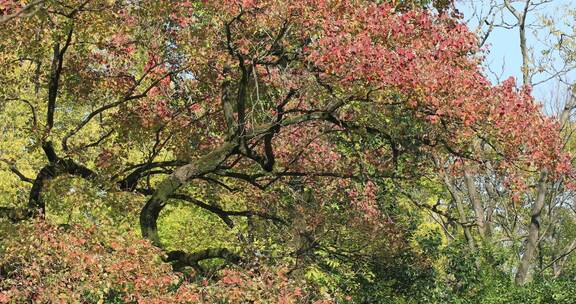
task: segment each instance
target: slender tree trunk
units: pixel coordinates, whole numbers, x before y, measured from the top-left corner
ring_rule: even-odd
[[[526,4],[524,12],[521,15],[519,25],[519,32],[520,46],[522,57],[522,67],[523,85],[530,85],[530,75],[529,56],[527,48],[526,39],[526,21],[527,11],[529,4],[529,0],[528,0]]]
[[[482,202],[479,195],[475,185],[473,177],[470,173],[466,167],[464,170],[464,178],[469,197],[473,207],[475,213],[478,230],[481,239],[484,239],[486,234],[486,229],[484,217],[484,212]]]
[[[492,237],[493,229],[492,227],[493,223],[493,216],[496,204],[498,197],[496,193],[496,191],[493,186],[489,181],[486,181],[486,189],[488,193],[489,199],[486,212],[486,233],[488,238]]]
[[[540,215],[545,203],[546,191],[546,181],[547,173],[545,170],[541,172],[537,188],[537,196],[531,210],[531,219],[528,231],[528,235],[524,253],[519,264],[515,279],[516,284],[525,284],[530,264],[535,255],[538,246],[540,226]]]
[[[446,185],[447,186],[452,198],[456,205],[458,213],[459,219],[462,223],[466,222],[467,220],[465,212],[462,197],[458,193],[451,180],[445,173],[442,173],[442,176]],[[474,240],[469,227],[465,225],[462,225],[465,237],[468,243],[469,248],[473,251],[475,250]]]

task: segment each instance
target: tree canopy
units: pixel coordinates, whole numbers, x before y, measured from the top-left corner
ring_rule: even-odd
[[[557,279],[576,245],[571,226],[576,219],[570,210],[573,172],[569,134],[571,101],[557,117],[544,115],[528,81],[519,86],[513,77],[494,86],[482,67],[485,53],[481,37],[469,30],[451,1],[294,0],[152,1],[67,0],[11,1],[0,1],[0,124],[3,135],[0,145],[0,302],[215,303],[275,302],[284,303],[403,303],[487,299],[516,282],[515,291],[524,295],[522,284],[545,276],[552,265]],[[545,296],[571,299],[564,279],[537,286]],[[541,226],[541,214],[546,205],[555,218]],[[537,251],[541,268],[534,269]]]

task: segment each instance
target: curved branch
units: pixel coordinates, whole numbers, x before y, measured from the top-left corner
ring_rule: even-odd
[[[158,234],[157,225],[157,220],[161,211],[165,205],[166,201],[183,185],[191,180],[198,178],[208,173],[214,172],[227,158],[237,150],[238,146],[238,142],[226,142],[220,147],[200,158],[186,165],[177,168],[170,176],[160,183],[150,198],[140,212],[140,225],[142,236],[148,239],[158,247],[162,247]]]
[[[176,193],[169,196],[168,199],[173,199],[185,201],[203,209],[209,211],[213,213],[222,219],[225,224],[230,228],[234,228],[234,223],[230,217],[231,216],[244,216],[246,217],[257,216],[279,222],[285,224],[285,221],[278,217],[261,212],[257,212],[249,210],[243,211],[226,211],[217,206],[208,204],[197,199],[191,197],[185,194],[180,194]],[[145,195],[149,195],[153,194],[156,190],[148,189],[136,189],[137,192]]]
[[[26,104],[30,109],[30,111],[32,115],[32,120],[33,126],[36,130],[37,126],[37,113],[36,109],[32,103],[28,100],[21,98],[8,98],[4,99],[5,102],[14,101],[20,101]]]
[[[134,170],[124,178],[117,183],[120,189],[124,191],[133,191],[136,187],[139,179],[146,176],[146,172],[151,169],[168,167],[173,166],[185,165],[186,163],[182,161],[174,161],[154,162],[139,164],[131,167],[126,170]]]
[[[242,261],[242,258],[237,254],[231,251],[226,248],[212,248],[198,251],[191,253],[187,253],[183,251],[171,251],[167,253],[167,258],[164,260],[167,262],[175,262],[175,268],[178,268],[186,266],[191,266],[200,273],[204,273],[205,271],[199,264],[199,262],[204,260],[218,258],[223,259],[230,263],[237,264]]]
[[[88,180],[94,180],[97,176],[95,172],[84,166],[76,163],[70,159],[59,159],[54,163],[48,164],[41,169],[34,181],[29,196],[28,208],[32,216],[39,211],[41,214],[45,214],[45,203],[41,197],[41,193],[45,184],[47,181],[63,175],[68,174]]]
[[[215,214],[222,219],[223,222],[230,228],[234,228],[234,222],[230,218],[228,213],[220,208],[216,206],[205,203],[199,200],[183,194],[175,194],[170,196],[171,199],[176,199],[185,201],[193,204],[201,208],[209,211]]]
[[[204,176],[199,178],[208,182],[213,183],[223,188],[232,193],[239,191],[239,189],[238,188],[234,188],[226,184],[225,183],[214,178],[212,178],[207,176]]]
[[[8,165],[10,171],[17,175],[21,181],[29,183],[33,183],[33,179],[27,177],[20,171],[19,170],[14,162],[10,161],[9,160],[0,158],[0,161],[3,162]]]
[[[183,194],[175,194],[170,196],[170,198],[182,200],[192,203],[197,206],[209,211],[217,215],[222,218],[225,223],[231,228],[235,227],[234,226],[229,217],[234,216],[251,217],[256,216],[279,223],[286,225],[287,223],[281,218],[277,216],[258,211],[249,210],[241,211],[227,211],[217,206],[211,205]]]
[[[112,135],[115,130],[113,129],[112,129],[109,131],[94,142],[87,144],[84,145],[77,149],[80,151],[89,148],[97,146],[105,140]]]

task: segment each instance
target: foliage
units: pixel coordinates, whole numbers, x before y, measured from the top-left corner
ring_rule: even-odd
[[[83,227],[78,225],[58,227],[40,221],[21,225],[16,232],[24,238],[15,238],[4,244],[0,286],[0,303],[18,303],[30,300],[36,303],[51,303],[55,301],[71,303],[236,303],[256,300],[265,302],[292,303],[306,302],[310,300],[308,292],[296,281],[288,279],[282,267],[270,269],[264,266],[249,270],[223,269],[211,280],[191,281],[173,272],[169,266],[161,261],[159,250],[148,242],[130,234],[118,235],[115,230],[107,231],[95,226]],[[22,243],[29,244],[23,247]]]
[[[513,78],[493,85],[481,69],[484,53],[477,36],[466,27],[451,1],[281,0],[235,0],[213,1],[168,0],[116,1],[101,0],[0,1],[0,129],[4,134],[0,146],[0,232],[8,237],[2,239],[0,302],[217,303],[447,303],[495,303],[569,301],[574,262],[569,256],[576,247],[571,206],[574,172],[567,137],[571,107],[558,119],[544,115],[527,81],[520,87]],[[528,286],[510,282],[520,265],[532,279]]]

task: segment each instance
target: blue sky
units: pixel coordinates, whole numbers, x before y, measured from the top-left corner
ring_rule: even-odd
[[[511,29],[499,28],[494,28],[489,37],[486,43],[490,48],[485,61],[487,75],[493,82],[497,82],[500,75],[500,80],[504,80],[510,76],[516,77],[519,84],[521,81],[521,64],[522,60],[520,52],[518,28]],[[534,24],[544,16],[549,16],[556,20],[561,17],[568,8],[576,8],[576,0],[554,0],[549,3],[543,4],[536,10],[529,13],[527,20],[527,24]],[[490,2],[490,0],[456,0],[456,7],[464,14],[464,19],[469,22],[469,27],[473,30],[477,28],[478,22],[473,13],[474,9],[471,7],[475,6],[477,11],[483,9],[485,13]],[[533,49],[534,58],[542,58],[541,51],[547,48],[546,44],[552,41],[550,37],[546,37],[547,30],[537,29],[527,29],[527,38],[528,46]],[[559,83],[555,80],[550,80],[535,86],[533,93],[535,97],[547,107],[547,111],[551,110],[551,96],[552,92],[558,92]],[[502,16],[506,21],[513,23],[514,20],[510,12],[504,9]],[[564,76],[565,80],[570,81],[576,79],[576,73],[572,72]],[[544,75],[539,75],[534,78],[535,82],[542,81],[548,77]],[[551,58],[557,60],[556,65],[558,67],[560,58],[556,55]],[[502,3],[504,0],[492,0],[494,2]],[[522,3],[515,4],[519,10]],[[564,86],[560,91],[566,90]],[[543,0],[533,1],[534,2],[540,2]],[[536,36],[532,31],[536,31]],[[566,30],[565,26],[561,29]]]

